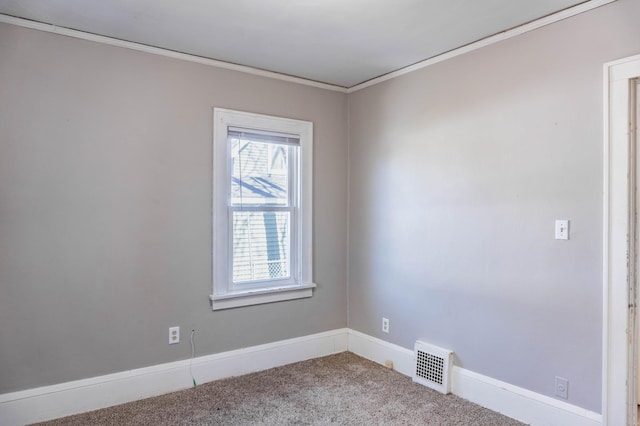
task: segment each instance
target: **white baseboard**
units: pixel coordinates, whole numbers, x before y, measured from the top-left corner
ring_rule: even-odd
[[[383,365],[389,360],[393,362],[393,368],[400,373],[412,377],[414,368],[414,353],[413,351],[351,329],[348,329],[348,350],[362,357]]]
[[[112,374],[0,395],[0,418],[3,426],[21,425],[80,413],[192,387],[190,365],[197,382],[201,384],[227,377],[236,376],[348,350],[382,365],[391,360],[396,371],[412,377],[414,365],[413,351],[347,328],[206,356]],[[602,415],[459,367],[454,366],[450,373],[452,393],[480,405],[531,425],[594,426],[602,424]]]
[[[460,367],[454,366],[452,370],[452,393],[485,407],[531,425],[588,426],[602,425],[602,415],[568,403],[470,371]]]
[[[573,426],[593,426],[602,424],[602,415],[550,397],[527,390],[462,368],[454,366],[450,372],[452,393],[477,404],[533,426],[542,425]],[[413,376],[414,358],[413,351],[384,341],[374,337],[349,329],[348,334],[348,350],[363,357],[384,365],[385,361],[390,360],[394,362],[394,369],[403,374],[409,376]]]
[[[245,374],[305,360],[347,351],[348,329],[339,329],[327,332],[211,355],[112,374],[0,395],[0,423],[5,426],[20,425],[47,420],[102,408],[188,388],[192,386],[190,367],[198,384],[204,383],[223,378]]]

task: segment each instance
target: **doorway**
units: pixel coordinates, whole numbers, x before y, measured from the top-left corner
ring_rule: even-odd
[[[636,426],[638,418],[638,350],[639,340],[637,334],[637,291],[636,266],[638,249],[636,233],[638,200],[636,178],[636,165],[640,165],[636,144],[637,140],[636,129],[638,114],[638,83],[640,76],[640,55],[605,64],[604,89],[604,144],[603,270],[603,351],[602,402],[603,424],[613,426],[621,425]]]
[[[630,298],[633,302],[630,306],[630,319],[633,323],[635,341],[630,344],[630,355],[634,361],[633,367],[630,371],[630,378],[634,385],[630,396],[635,402],[632,412],[631,424],[639,425],[640,403],[640,317],[638,311],[640,292],[640,286],[638,268],[640,261],[640,247],[639,243],[640,217],[640,174],[637,169],[640,165],[640,138],[638,134],[638,127],[640,123],[640,76],[630,80],[629,107],[629,133],[630,145],[634,151],[632,158],[634,158],[633,174],[629,179],[636,184],[633,190],[633,201],[631,210],[635,216],[632,222],[633,230],[631,234],[634,246],[632,266],[630,264]]]

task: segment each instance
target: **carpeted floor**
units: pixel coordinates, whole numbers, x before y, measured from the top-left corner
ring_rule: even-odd
[[[47,422],[41,425],[277,425],[490,425],[522,425],[516,421],[452,395],[442,395],[428,388],[414,383],[407,377],[350,353],[339,354],[293,364],[243,376],[208,383],[186,390]]]

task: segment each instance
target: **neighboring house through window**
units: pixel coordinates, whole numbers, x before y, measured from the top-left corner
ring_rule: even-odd
[[[307,297],[312,295],[311,234],[312,184],[312,123],[308,122],[236,111],[214,108],[213,177],[213,292],[211,299],[214,310]]]

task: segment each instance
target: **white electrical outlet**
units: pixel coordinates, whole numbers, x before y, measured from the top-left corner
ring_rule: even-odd
[[[389,333],[389,328],[390,324],[389,323],[389,319],[385,318],[382,318],[382,332],[387,333]]]
[[[568,379],[563,378],[556,375],[555,380],[555,395],[559,397],[564,399],[568,399]]]
[[[169,344],[175,344],[179,343],[180,339],[180,330],[179,326],[174,326],[176,327],[170,327],[169,330]]]

